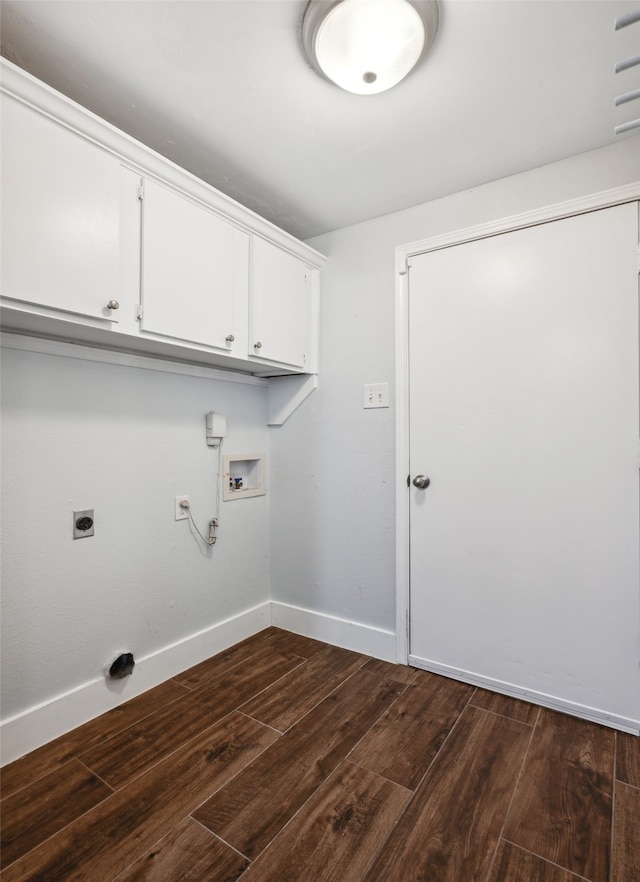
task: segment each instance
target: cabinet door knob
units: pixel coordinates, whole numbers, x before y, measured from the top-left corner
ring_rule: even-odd
[[[226,336],[226,342],[230,343],[234,342],[235,338],[236,337],[232,334],[230,334]]]
[[[254,348],[257,349],[263,348],[262,347],[262,343],[259,341],[254,344]]]
[[[119,309],[120,305],[118,301],[113,299],[108,302],[107,307],[107,308],[111,310],[115,310]]]

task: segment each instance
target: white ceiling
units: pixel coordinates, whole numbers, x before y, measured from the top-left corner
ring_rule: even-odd
[[[394,90],[370,97],[345,93],[313,72],[302,53],[300,31],[306,0],[5,0],[0,4],[2,55],[296,236],[304,238],[397,210],[613,142],[615,125],[640,115],[637,101],[615,109],[613,96],[640,86],[640,67],[614,75],[614,62],[640,52],[640,23],[614,33],[614,18],[639,8],[640,0],[439,0],[441,30],[425,62]]]

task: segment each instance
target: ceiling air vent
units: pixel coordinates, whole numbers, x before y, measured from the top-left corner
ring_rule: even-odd
[[[633,30],[637,37],[634,42],[638,51],[615,64],[615,73],[619,74],[633,69],[637,74],[633,83],[628,81],[629,74],[626,74],[627,81],[626,86],[634,86],[615,97],[615,106],[621,106],[640,99],[640,9],[615,19],[615,30],[620,31],[634,25]],[[640,116],[615,126],[615,135],[622,134],[633,129],[640,128]],[[631,111],[630,116],[635,115]],[[640,107],[635,105],[636,110]]]

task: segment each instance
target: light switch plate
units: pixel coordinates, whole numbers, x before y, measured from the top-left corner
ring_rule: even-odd
[[[365,384],[363,387],[363,406],[365,409],[372,408],[389,408],[389,386],[387,382]]]

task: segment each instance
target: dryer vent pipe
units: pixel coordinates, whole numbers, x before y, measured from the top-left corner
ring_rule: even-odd
[[[131,674],[132,674],[135,663],[133,653],[121,653],[112,663],[108,670],[108,676],[112,679],[121,679]]]

